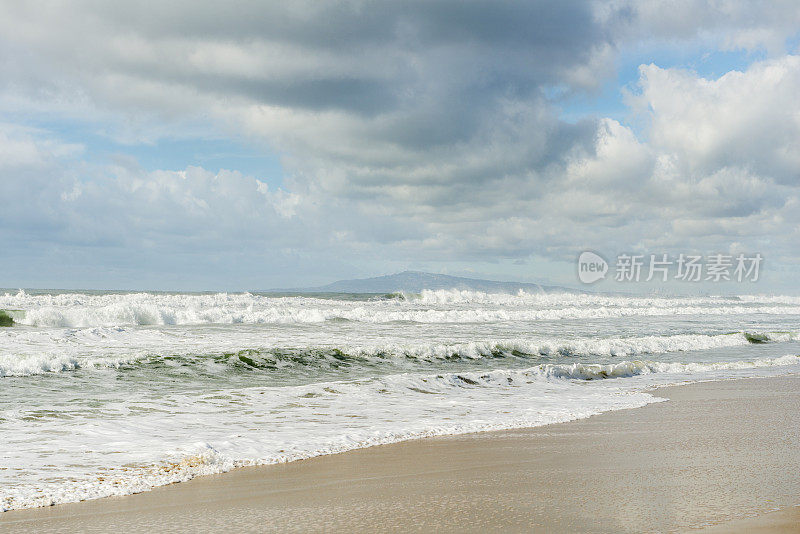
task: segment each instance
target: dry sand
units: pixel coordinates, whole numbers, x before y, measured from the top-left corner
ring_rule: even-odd
[[[83,532],[330,531],[455,531],[640,532],[689,531],[716,523],[708,532],[800,532],[800,486],[800,376],[702,383],[659,389],[657,395],[671,400],[642,408],[611,412],[580,421],[532,429],[428,439],[366,449],[277,466],[239,469],[227,474],[205,477],[132,496],[0,514],[0,532]]]

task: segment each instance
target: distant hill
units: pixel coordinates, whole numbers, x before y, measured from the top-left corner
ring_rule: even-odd
[[[388,293],[398,291],[418,293],[423,290],[454,289],[480,291],[492,293],[514,293],[520,290],[528,292],[578,292],[577,290],[558,286],[545,286],[533,283],[507,282],[469,278],[414,271],[405,271],[400,273],[370,278],[337,281],[327,285],[316,287],[273,290],[283,292],[320,293]]]

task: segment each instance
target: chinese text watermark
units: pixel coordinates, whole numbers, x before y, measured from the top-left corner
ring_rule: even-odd
[[[679,254],[677,257],[666,254],[633,255],[623,254],[618,255],[614,264],[614,281],[621,282],[659,281],[664,282],[671,280],[686,282],[721,282],[725,281],[746,282],[758,282],[763,257],[760,253],[735,255],[718,253],[706,255]],[[581,282],[589,284],[605,278],[610,268],[608,262],[595,252],[585,251],[578,257],[578,275]]]

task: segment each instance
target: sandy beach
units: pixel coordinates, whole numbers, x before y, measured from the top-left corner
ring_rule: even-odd
[[[210,476],[132,496],[3,513],[0,517],[0,529],[7,532],[140,531],[176,532],[241,531],[483,531],[487,530],[569,532],[645,532],[690,531],[707,527],[709,532],[800,532],[800,471],[800,376],[699,383],[659,389],[655,394],[670,400],[641,408],[611,412],[573,422],[525,430],[494,432],[420,440],[365,449],[281,465],[240,469],[222,475]]]

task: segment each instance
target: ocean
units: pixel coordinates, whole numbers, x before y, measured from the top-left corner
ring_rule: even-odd
[[[356,295],[276,295],[243,293],[157,293],[0,290],[0,305],[15,321],[15,326],[0,328],[0,511],[135,493],[240,466],[280,463],[380,444],[433,436],[546,425],[661,401],[652,389],[661,385],[756,376],[780,375],[800,372],[800,298],[779,296],[637,297],[584,294],[495,294],[454,290],[424,291],[420,294]]]

